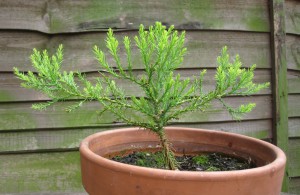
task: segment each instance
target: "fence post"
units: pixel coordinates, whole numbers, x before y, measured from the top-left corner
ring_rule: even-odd
[[[272,79],[273,107],[273,139],[274,143],[282,149],[288,155],[288,99],[287,76],[286,47],[286,43],[285,20],[285,13],[284,0],[270,0],[271,38],[271,45]],[[288,164],[287,162],[286,172],[282,186],[282,190],[286,192],[288,191],[289,184],[288,171]]]

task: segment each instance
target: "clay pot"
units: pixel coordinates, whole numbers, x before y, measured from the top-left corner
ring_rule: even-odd
[[[193,195],[197,194],[214,195],[280,195],[286,160],[285,154],[278,147],[263,141],[245,136],[217,131],[186,128],[174,128],[170,127],[166,129],[167,136],[177,153],[193,154],[202,151],[224,152],[228,154],[242,157],[253,161],[260,167],[251,169],[235,171],[203,172],[174,171],[140,167],[120,163],[104,158],[110,155],[129,150],[139,150],[147,148],[149,150],[159,147],[158,139],[154,134],[148,131],[136,128],[132,128],[101,132],[90,136],[83,140],[80,147],[82,176],[83,185],[86,191],[91,195]]]

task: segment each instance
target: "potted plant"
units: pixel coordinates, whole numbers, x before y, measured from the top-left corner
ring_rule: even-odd
[[[23,81],[22,86],[34,89],[44,93],[50,97],[51,101],[32,105],[34,109],[43,110],[52,104],[72,98],[77,103],[65,109],[70,112],[78,108],[86,102],[96,100],[101,104],[101,113],[110,112],[127,124],[136,127],[103,132],[92,135],[82,141],[80,148],[83,185],[89,194],[208,194],[212,195],[223,194],[252,194],[275,195],[280,193],[286,159],[284,153],[278,148],[269,143],[245,136],[209,130],[172,127],[165,127],[173,120],[177,119],[187,112],[205,111],[214,99],[220,101],[233,117],[237,119],[254,108],[255,104],[251,103],[234,108],[225,102],[224,97],[232,95],[248,96],[268,87],[269,83],[255,84],[253,80],[255,65],[248,69],[242,67],[238,54],[231,63],[227,50],[224,46],[217,60],[218,67],[215,76],[215,89],[211,91],[204,91],[202,86],[205,70],[201,71],[197,77],[184,79],[174,72],[181,64],[187,50],[184,48],[185,32],[178,33],[173,26],[167,28],[157,21],[154,26],[150,26],[149,30],[145,30],[143,25],[140,25],[139,34],[134,39],[144,66],[144,71],[142,75],[135,75],[131,58],[131,40],[125,36],[123,42],[127,60],[127,68],[121,61],[119,53],[119,43],[110,28],[107,35],[106,45],[117,66],[113,68],[108,62],[104,53],[96,45],[93,49],[94,53],[101,66],[100,75],[96,83],[92,83],[80,72],[65,72],[60,71],[63,60],[63,47],[60,45],[55,55],[50,57],[46,51],[40,52],[35,49],[31,57],[32,64],[38,74],[30,72],[24,73],[14,68],[15,75]],[[197,172],[179,171],[180,165],[176,160],[176,156],[186,154],[193,155],[204,152],[218,152],[241,157],[255,163],[257,167],[252,169],[229,171]],[[165,170],[141,167],[116,162],[108,158],[113,156],[129,154],[133,151],[161,151],[163,165],[171,170]],[[137,97],[126,93],[117,85],[115,79],[121,79],[128,80],[142,91],[141,97]]]

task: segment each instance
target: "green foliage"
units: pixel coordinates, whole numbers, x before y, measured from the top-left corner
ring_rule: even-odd
[[[138,152],[136,153],[136,157],[138,157],[138,158],[136,162],[136,165],[146,167],[152,167],[161,168],[165,166],[163,153],[161,152],[150,153],[146,152]]]
[[[215,76],[216,86],[214,90],[209,92],[204,92],[202,85],[206,70],[201,71],[198,76],[194,80],[186,79],[182,79],[179,74],[174,75],[174,71],[182,64],[184,56],[187,50],[184,46],[185,32],[178,33],[172,26],[167,29],[158,21],[154,26],[150,26],[149,30],[145,30],[143,25],[140,25],[138,36],[134,37],[135,44],[139,50],[144,66],[144,73],[141,77],[137,77],[133,72],[133,65],[131,59],[131,40],[125,36],[123,42],[127,59],[126,63],[121,61],[119,53],[119,42],[115,37],[111,29],[107,32],[106,46],[111,56],[114,60],[116,67],[114,68],[107,62],[105,53],[96,46],[92,49],[101,67],[100,75],[96,83],[91,83],[82,73],[61,71],[61,67],[63,60],[63,47],[61,44],[56,53],[50,57],[46,50],[41,52],[34,49],[30,59],[37,73],[30,72],[26,73],[21,72],[16,68],[13,69],[17,77],[23,81],[22,86],[27,88],[31,88],[44,93],[49,96],[52,100],[45,103],[34,104],[32,107],[39,110],[44,110],[49,106],[56,102],[64,101],[71,98],[77,100],[75,104],[65,109],[70,112],[74,110],[87,101],[97,100],[104,108],[103,112],[108,111],[112,113],[127,124],[152,130],[158,135],[167,156],[166,161],[175,161],[174,156],[168,146],[163,129],[172,119],[177,119],[185,113],[198,110],[205,111],[208,106],[210,106],[211,101],[215,99],[219,100],[234,118],[240,119],[242,115],[251,111],[256,105],[252,103],[234,108],[228,105],[222,98],[231,95],[250,95],[255,93],[264,88],[268,87],[269,83],[257,84],[253,83],[255,65],[248,69],[241,68],[242,64],[238,55],[231,64],[226,45],[222,50],[221,54],[217,59],[218,66],[217,71]],[[126,94],[121,88],[116,85],[115,79],[124,79],[130,81],[144,92],[145,97],[137,97]],[[129,115],[128,113],[134,113],[143,116],[139,119]],[[173,162],[173,169],[176,165]]]
[[[207,155],[196,155],[198,156],[194,156],[192,159],[196,164],[200,165],[204,165],[208,163],[209,159]]]

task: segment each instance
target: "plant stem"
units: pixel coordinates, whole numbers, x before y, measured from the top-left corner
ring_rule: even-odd
[[[178,167],[176,162],[174,153],[173,152],[170,147],[170,144],[167,139],[164,131],[163,128],[161,130],[157,132],[157,133],[159,137],[163,152],[165,164],[171,170],[176,170]]]

